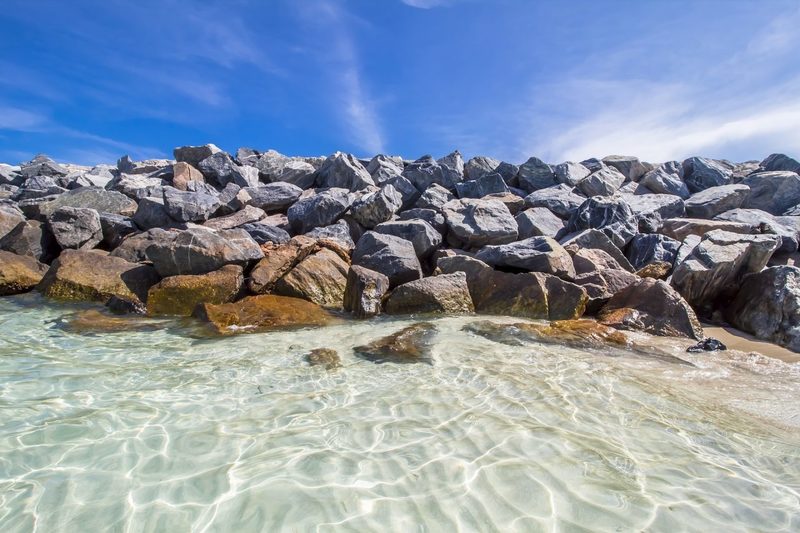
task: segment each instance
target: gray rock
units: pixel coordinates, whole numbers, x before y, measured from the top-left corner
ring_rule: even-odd
[[[456,151],[449,155],[438,160],[434,160],[430,155],[426,155],[407,165],[402,173],[421,193],[425,193],[433,184],[439,185],[450,191],[455,191],[456,183],[462,182],[464,175],[464,165],[460,153]]]
[[[334,224],[328,226],[318,227],[305,234],[307,236],[314,239],[327,239],[336,241],[349,251],[354,249],[355,245],[349,226],[345,220],[340,220]]]
[[[137,201],[147,197],[161,197],[163,188],[167,183],[160,178],[156,178],[138,175],[121,174],[107,184],[106,189],[124,194],[124,195]]]
[[[390,282],[390,286],[393,287],[422,277],[421,266],[412,243],[405,239],[391,235],[380,234],[373,231],[367,231],[358,241],[352,255],[352,263],[386,275]]]
[[[585,289],[589,298],[586,309],[586,314],[594,314],[598,312],[616,293],[638,282],[641,279],[637,275],[624,270],[602,269],[580,274],[572,282]]]
[[[594,229],[591,229],[567,235],[561,238],[559,242],[566,250],[576,252],[580,249],[598,249],[602,250],[608,254],[624,269],[630,272],[634,272],[634,268],[630,264],[621,250],[604,232]]]
[[[495,170],[495,172],[499,173],[509,187],[519,187],[519,181],[518,177],[519,171],[519,167],[520,166],[505,162],[501,162]]]
[[[59,254],[60,248],[49,229],[38,221],[30,220],[19,224],[0,239],[0,249],[20,255],[33,257],[40,262],[49,263]]]
[[[384,296],[388,292],[390,284],[387,276],[378,272],[356,265],[351,265],[348,274],[344,297],[344,310],[352,313],[358,318],[366,318],[380,314]]]
[[[541,236],[556,238],[564,229],[564,221],[549,210],[549,209],[542,207],[534,207],[518,213],[515,218],[518,226],[519,236],[520,239],[526,239],[530,237]]]
[[[156,241],[165,230],[159,228],[155,228],[139,233],[132,234],[124,238],[120,244],[110,253],[111,256],[118,257],[134,263],[147,261],[146,249]]]
[[[448,237],[453,245],[457,245],[474,248],[490,244],[503,244],[512,242],[518,238],[518,232],[517,223],[504,203],[498,200],[476,199],[461,199],[449,202],[443,206],[443,211],[449,230]]]
[[[734,184],[708,188],[695,194],[685,201],[686,215],[690,217],[711,219],[723,212],[741,207],[748,195],[750,190],[748,186],[741,184]]]
[[[629,195],[624,197],[637,219],[639,231],[646,233],[656,232],[661,227],[663,220],[682,217],[685,215],[685,209],[684,202],[679,196],[663,194],[651,194],[649,195]]]
[[[283,212],[300,198],[303,192],[301,188],[295,185],[285,182],[275,182],[255,187],[246,187],[242,189],[249,195],[250,199],[245,203],[263,210],[268,213]]]
[[[376,156],[371,159],[366,168],[376,185],[383,185],[393,180],[401,175],[404,168],[402,159],[399,157],[386,156],[381,154]]]
[[[297,233],[306,233],[316,227],[327,226],[335,222],[349,209],[352,199],[348,190],[341,188],[331,188],[299,200],[288,209],[287,215],[290,226]]]
[[[566,185],[561,184],[554,187],[551,187],[534,192],[525,197],[525,203],[527,207],[543,207],[548,209],[561,218],[568,219],[586,199],[586,198],[575,193],[572,188]]]
[[[701,236],[713,230],[723,230],[729,232],[745,234],[751,234],[756,232],[752,225],[726,221],[685,218],[665,219],[657,232],[677,240],[683,240],[689,235],[694,235]]]
[[[305,160],[285,156],[272,149],[262,154],[254,154],[246,155],[244,159],[237,157],[242,163],[255,166],[258,170],[260,179],[265,182],[284,182],[292,184],[303,189],[312,187],[316,179],[316,167]]]
[[[715,220],[725,221],[743,224],[752,228],[747,233],[758,234],[773,234],[779,236],[781,242],[777,252],[792,253],[798,250],[798,234],[797,217],[776,217],[766,212],[755,209],[732,209],[716,216]]]
[[[466,274],[462,272],[457,272],[450,274],[444,274],[412,281],[402,284],[393,290],[386,303],[386,312],[392,314],[433,313],[474,313],[474,307],[467,284]]]
[[[163,198],[147,198],[140,199],[136,213],[132,218],[138,227],[144,230],[155,228],[162,228],[175,227],[178,222],[170,217],[165,207]]]
[[[626,256],[635,270],[639,270],[649,264],[657,262],[665,262],[674,264],[681,242],[661,234],[639,234],[634,237],[629,244],[626,250]]]
[[[98,187],[83,187],[75,190],[68,191],[58,196],[54,197],[49,201],[41,203],[39,207],[39,216],[46,218],[56,210],[62,207],[70,207],[94,209],[99,212],[111,213],[126,216],[130,216],[134,214],[137,208],[137,202],[119,192],[106,190]]]
[[[134,175],[151,174],[164,170],[172,166],[172,161],[164,159],[152,159],[140,161],[134,161],[127,155],[125,155],[117,161],[117,168],[120,173],[130,174]]]
[[[490,194],[505,193],[509,192],[508,187],[500,174],[496,173],[491,173],[475,179],[462,182],[456,184],[457,195],[461,198],[482,198]]]
[[[557,181],[552,167],[535,157],[531,157],[519,167],[518,178],[519,186],[527,193],[529,193],[557,185]]]
[[[223,151],[213,144],[207,144],[200,146],[190,146],[176,147],[173,151],[174,158],[178,162],[184,162],[196,168],[198,164],[205,159],[217,153],[222,152]]]
[[[791,171],[800,174],[800,163],[798,160],[783,154],[771,154],[760,163],[759,168],[764,171]]]
[[[402,203],[402,198],[392,185],[386,185],[378,190],[365,193],[360,198],[353,202],[351,209],[351,215],[357,222],[366,228],[370,229],[383,222],[389,221],[401,207]]]
[[[279,227],[265,224],[253,223],[241,225],[240,228],[246,231],[259,245],[267,243],[282,244],[289,242],[290,238],[289,233]]]
[[[695,193],[706,189],[712,187],[729,184],[731,182],[733,167],[729,163],[721,161],[698,157],[693,157],[683,161],[684,181],[692,193]]]
[[[132,218],[110,213],[100,212],[99,216],[102,232],[102,244],[111,249],[115,248],[120,245],[124,238],[139,231],[138,227],[135,223]]]
[[[0,204],[0,239],[11,231],[21,223],[25,222],[25,217],[21,211],[16,206],[4,204]]]
[[[643,163],[637,157],[629,156],[612,155],[603,158],[602,162],[615,169],[624,175],[625,179],[631,181],[637,181],[649,171],[653,167]]]
[[[629,205],[622,199],[618,197],[596,197],[585,200],[569,219],[566,230],[569,234],[587,229],[597,229],[606,234],[617,247],[622,248],[638,233],[638,223]]]
[[[601,249],[591,248],[586,249],[570,250],[570,253],[576,274],[578,275],[605,270],[623,270],[623,267],[609,254]]]
[[[580,163],[570,162],[565,162],[555,166],[554,171],[555,177],[557,182],[572,187],[576,186],[578,183],[591,174],[590,170]]]
[[[252,197],[241,187],[233,183],[228,183],[217,195],[220,206],[214,216],[222,216],[237,212],[242,209],[246,205],[252,201]],[[189,189],[193,188],[190,181]]]
[[[439,212],[432,209],[415,208],[400,212],[397,216],[397,220],[404,221],[417,219],[424,220],[440,234],[444,234],[446,230],[446,222],[443,215]]]
[[[168,215],[173,219],[180,222],[202,222],[208,220],[212,215],[220,206],[217,196],[214,196],[200,192],[181,191],[172,187],[165,187],[163,194],[163,202],[164,208]]]
[[[455,199],[455,196],[447,189],[437,184],[433,184],[428,189],[424,191],[416,202],[414,207],[426,209],[433,209],[439,211],[447,203]]]
[[[103,237],[101,222],[97,211],[85,208],[61,207],[52,213],[48,219],[48,225],[60,247],[64,249],[92,249],[100,243]]]
[[[502,245],[486,246],[477,252],[476,258],[494,267],[551,274],[567,280],[574,278],[576,274],[570,254],[556,241],[549,237],[532,237],[524,240]]]
[[[674,161],[660,165],[655,169],[646,173],[640,180],[640,184],[645,186],[654,193],[661,194],[671,194],[679,196],[684,199],[690,198],[691,193],[683,179],[683,168],[678,162]]]
[[[401,209],[406,209],[414,205],[418,201],[421,195],[417,188],[408,180],[400,175],[383,183],[383,185],[391,185],[400,194],[402,202]]]
[[[248,205],[241,210],[226,216],[211,219],[204,223],[203,226],[215,230],[231,229],[256,222],[265,218],[266,213],[261,209]]]
[[[613,167],[606,166],[594,172],[582,180],[577,185],[577,189],[588,197],[597,196],[609,196],[615,193],[621,187],[625,180],[625,176]]]
[[[36,176],[47,176],[52,177],[65,176],[69,174],[68,170],[54,161],[46,155],[40,153],[30,161],[20,165],[20,173],[24,178],[28,178]]]
[[[778,171],[774,172],[759,172],[751,175],[742,181],[743,185],[750,187],[750,192],[742,206],[750,209],[760,209],[774,215],[782,215],[791,208],[800,204],[800,177],[797,173],[786,171]]]
[[[386,235],[390,235],[402,238],[411,242],[418,257],[423,258],[429,257],[442,243],[442,235],[437,231],[426,221],[419,219],[412,219],[403,221],[391,221],[380,224],[375,227],[373,231]]]
[[[500,165],[500,161],[489,157],[481,156],[477,156],[470,159],[464,166],[464,174],[466,180],[475,180],[489,174],[495,173],[496,169]]]
[[[316,182],[319,187],[331,187],[345,189],[352,191],[356,191],[364,189],[375,184],[369,173],[359,161],[353,155],[340,152],[336,152],[328,157],[317,172],[317,177]]]

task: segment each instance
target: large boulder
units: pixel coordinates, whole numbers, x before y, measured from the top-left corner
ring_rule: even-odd
[[[340,152],[336,152],[328,157],[318,170],[316,180],[317,186],[325,188],[339,188],[351,191],[357,191],[376,185],[369,173],[359,160],[352,155]]]
[[[357,243],[352,255],[352,263],[386,275],[390,282],[390,286],[393,287],[422,277],[421,266],[412,243],[405,239],[391,235],[382,234],[372,231],[365,232]]]
[[[653,335],[685,337],[700,340],[704,338],[703,330],[693,310],[680,294],[663,281],[650,278],[644,278],[614,294],[598,313],[600,323],[620,329],[642,331]]]
[[[190,182],[205,182],[205,178],[201,172],[188,163],[184,162],[178,162],[173,165],[173,171],[172,184],[174,188],[182,191],[186,191],[190,185]]]
[[[724,311],[725,318],[734,326],[759,338],[782,345],[796,352],[800,352],[800,269],[793,266],[776,266],[744,277],[737,295]]]
[[[19,225],[25,222],[25,217],[21,211],[20,211],[14,206],[7,204],[0,204],[0,240],[4,237]]]
[[[287,231],[280,227],[261,222],[263,223],[248,223],[239,227],[243,229],[260,245],[268,243],[277,244],[283,244],[289,242],[291,237]]]
[[[597,229],[603,232],[617,247],[622,248],[638,233],[638,225],[637,220],[627,202],[618,197],[593,197],[583,202],[570,218],[567,227],[567,233],[573,233],[588,229]]]
[[[392,185],[385,185],[381,189],[366,193],[354,202],[351,207],[351,213],[353,218],[360,224],[366,228],[370,229],[383,222],[389,221],[402,206],[402,197]]]
[[[605,252],[610,256],[625,270],[632,272],[635,270],[630,264],[620,248],[603,232],[595,229],[591,229],[567,235],[560,240],[560,244],[571,253],[575,253],[581,249],[599,249]]]
[[[136,202],[122,193],[97,187],[82,187],[64,193],[55,197],[50,201],[39,206],[40,217],[46,218],[57,210],[63,207],[83,208],[92,209],[98,212],[110,213],[125,216],[131,216],[136,212],[137,206]]]
[[[222,152],[222,150],[212,143],[200,146],[186,146],[173,148],[173,156],[177,162],[184,162],[196,167],[203,160],[217,153]]]
[[[199,275],[182,275],[166,277],[149,289],[147,301],[147,314],[153,316],[169,315],[174,316],[191,316],[197,305],[203,303],[220,304],[230,302],[236,299],[241,293],[244,279],[242,266],[237,265],[226,265],[219,270]]]
[[[442,207],[449,231],[448,237],[453,245],[476,248],[486,245],[503,244],[515,241],[518,236],[518,230],[516,222],[505,204],[498,200],[474,199],[462,199],[449,202]]]
[[[111,251],[110,256],[119,257],[133,263],[147,261],[146,249],[156,241],[164,230],[160,228],[155,228],[147,231],[132,234],[125,237],[120,244]]]
[[[455,199],[455,197],[449,190],[442,186],[437,184],[433,184],[424,191],[419,197],[414,204],[416,208],[429,209],[440,211],[445,204]]]
[[[136,225],[143,230],[147,230],[155,228],[171,228],[181,226],[179,222],[170,217],[167,211],[162,197],[145,197],[139,201],[137,210],[134,214],[132,218]]]
[[[698,157],[693,157],[683,161],[683,166],[684,180],[691,192],[694,193],[716,186],[726,185],[730,183],[732,178],[733,166],[726,162]]]
[[[598,312],[602,306],[606,304],[616,293],[639,281],[640,277],[637,275],[623,270],[607,268],[579,274],[573,281],[573,282],[585,289],[589,298],[586,308],[586,314],[594,314]]]
[[[26,292],[34,288],[41,280],[48,268],[33,257],[19,255],[5,251],[0,251],[0,296],[16,294]]]
[[[267,331],[325,326],[333,322],[334,318],[327,311],[317,304],[301,299],[276,295],[258,295],[244,298],[233,303],[217,304],[202,303],[195,311],[195,315],[208,322],[213,332],[223,335],[241,333],[255,333]]]
[[[402,158],[380,154],[373,157],[368,164],[366,168],[376,185],[383,185],[395,179],[402,174],[404,167]]]
[[[622,185],[626,179],[625,175],[620,172],[615,168],[610,166],[605,166],[583,179],[577,184],[577,189],[581,191],[586,197],[599,196],[609,196],[615,193]]]
[[[673,218],[683,217],[685,213],[684,201],[679,196],[664,194],[644,194],[642,195],[626,195],[625,200],[628,204],[635,215],[638,222],[639,231],[646,233],[656,232],[659,228],[663,220]]]
[[[48,225],[60,247],[64,249],[91,249],[98,245],[103,239],[102,227],[98,212],[92,209],[67,207],[62,207],[51,214],[48,220]]]
[[[433,209],[414,208],[399,212],[397,215],[395,220],[405,221],[418,219],[426,222],[440,234],[443,234],[446,230],[446,222],[444,216],[439,212]]]
[[[481,156],[477,156],[470,159],[464,166],[464,176],[467,181],[476,180],[488,174],[494,173],[501,162],[500,161],[489,157]]]
[[[65,300],[106,302],[113,297],[141,305],[146,302],[149,288],[160,280],[159,276],[152,266],[132,263],[97,251],[65,250],[52,264],[36,289],[48,297]]]
[[[533,207],[520,212],[515,217],[518,226],[519,238],[526,239],[530,237],[541,236],[557,238],[564,228],[564,221],[547,208],[541,207]]]
[[[217,270],[228,264],[235,264],[245,267],[251,262],[261,259],[265,254],[247,232],[241,229],[223,230],[216,232],[206,229],[192,228],[182,231],[169,231],[157,230],[153,233],[154,241],[146,250],[147,257],[162,277],[186,274],[203,274]]]
[[[580,163],[568,161],[557,165],[553,168],[555,176],[557,182],[568,186],[573,187],[585,178],[591,174],[590,170]]]
[[[642,163],[637,157],[631,156],[611,155],[603,158],[602,162],[618,171],[629,181],[637,181],[651,169],[652,165]]]
[[[654,193],[675,195],[685,199],[689,198],[691,194],[686,184],[683,180],[683,169],[680,163],[673,161],[661,165],[645,174],[641,179],[639,183],[647,188]]]
[[[344,297],[344,310],[352,313],[356,318],[366,318],[380,314],[383,300],[389,289],[390,284],[387,276],[378,272],[356,265],[351,265],[348,274]]]
[[[325,239],[338,242],[343,247],[350,251],[355,247],[355,243],[353,239],[353,232],[347,220],[342,219],[332,225],[314,228],[309,232],[304,235],[317,240]]]
[[[109,213],[99,213],[99,217],[102,231],[102,239],[101,243],[108,249],[113,249],[120,245],[127,236],[139,232],[139,228],[131,218]]]
[[[215,230],[220,230],[231,229],[248,225],[250,226],[266,217],[264,210],[248,205],[242,209],[231,214],[225,216],[209,219],[202,226]],[[252,232],[248,231],[252,236]]]
[[[675,262],[676,255],[681,245],[681,242],[661,234],[639,234],[632,239],[626,250],[626,256],[635,270],[638,270],[652,263],[659,262],[665,262],[671,265]]]
[[[725,221],[740,224],[751,229],[746,233],[757,234],[771,234],[778,235],[781,241],[777,252],[786,253],[792,253],[798,250],[798,240],[800,217],[790,217],[774,216],[767,212],[756,209],[740,209],[727,211],[716,216],[714,220]]]
[[[418,257],[423,258],[429,257],[442,243],[442,235],[427,222],[421,219],[412,219],[408,220],[400,220],[385,222],[374,227],[375,232],[387,235],[391,235],[405,239],[411,242]]]
[[[299,200],[303,192],[303,190],[297,186],[286,182],[273,182],[265,185],[261,185],[254,187],[246,187],[242,189],[250,198],[245,203],[263,210],[268,213],[283,212]]]
[[[526,162],[519,166],[518,177],[519,186],[528,193],[554,186],[558,183],[553,169],[550,165],[535,157],[531,157]]]
[[[275,288],[277,294],[305,299],[313,302],[324,307],[341,308],[343,304],[349,266],[347,262],[335,252],[327,248],[322,248],[317,252],[307,257],[300,262],[278,281]]]
[[[256,168],[249,166],[241,166],[236,164],[230,155],[225,152],[217,152],[197,163],[197,169],[203,174],[205,178],[221,187],[223,187],[230,183],[233,183],[241,187],[254,187],[259,185],[259,174]]]
[[[315,240],[304,236],[297,236],[287,242],[263,247],[264,256],[253,268],[247,280],[248,289],[252,292],[258,294],[271,292],[278,280],[292,269],[296,265],[318,249]]]
[[[605,351],[610,347],[620,347],[629,348],[630,342],[625,334],[613,328],[600,324],[596,320],[586,319],[576,320],[559,320],[546,323],[537,322],[507,323],[500,323],[484,320],[473,322],[462,327],[462,331],[481,336],[492,341],[512,346],[524,346],[529,342],[555,344],[561,346],[568,346],[585,350],[601,350]]]
[[[744,235],[715,229],[706,234],[698,245],[692,249],[687,258],[675,267],[672,277],[672,284],[685,299],[703,316],[709,316],[713,310],[734,295],[739,284],[746,274],[760,272],[767,264],[774,251],[778,248],[779,239],[772,235]]]
[[[601,249],[594,248],[576,249],[571,247],[569,251],[574,267],[575,274],[578,275],[609,269],[614,270],[624,270],[622,266],[609,254]]]
[[[760,172],[750,175],[741,182],[750,188],[750,192],[743,204],[744,208],[759,209],[775,215],[782,215],[791,208],[800,204],[800,175],[794,172],[786,171],[778,171],[774,172]]]
[[[219,201],[216,195],[212,195],[202,192],[195,192],[181,191],[173,187],[164,187],[163,194],[163,202],[164,208],[168,215],[173,219],[180,222],[202,222],[208,220],[220,205]]]
[[[426,155],[405,166],[402,175],[412,183],[422,194],[434,184],[439,185],[450,191],[455,191],[456,184],[462,181],[464,177],[464,165],[460,153],[456,151],[438,160],[434,160],[431,156]]]
[[[386,303],[386,312],[393,314],[433,313],[471,313],[475,311],[467,284],[466,275],[463,271],[415,280],[401,285],[393,290]]]
[[[331,188],[301,199],[289,208],[287,215],[289,223],[294,231],[298,233],[306,233],[316,227],[327,226],[337,221],[349,208],[352,202],[351,194],[344,188]]]
[[[714,187],[709,188],[694,194],[685,201],[686,215],[693,218],[711,219],[723,212],[741,207],[750,192],[750,188],[746,185],[740,184],[734,184]]]
[[[69,171],[64,167],[53,160],[48,156],[44,154],[37,154],[32,160],[21,164],[20,169],[21,174],[26,178],[37,176],[42,176],[55,177],[68,175]]]
[[[772,154],[759,163],[759,168],[764,171],[791,171],[800,174],[800,161],[784,154]]]
[[[465,181],[456,184],[456,190],[459,198],[482,198],[491,194],[500,194],[509,192],[509,188],[499,173],[491,173],[472,180]]]
[[[727,221],[686,218],[676,218],[663,220],[657,232],[679,241],[683,241],[688,235],[702,236],[714,230],[721,230],[733,233],[750,234],[754,232],[753,225]]]
[[[569,253],[553,238],[540,236],[502,245],[494,245],[486,246],[477,252],[476,258],[492,266],[504,269],[548,273],[568,280],[575,277],[575,269]]]
[[[132,175],[123,173],[111,180],[106,186],[106,190],[115,191],[120,193],[129,198],[137,201],[146,197],[161,196],[163,187],[168,183],[158,177],[150,177],[142,175]],[[121,212],[118,214],[127,214]]]
[[[430,323],[416,323],[390,335],[379,339],[368,344],[354,347],[354,352],[359,357],[377,363],[421,363],[432,364],[431,351],[437,331],[436,326]]]

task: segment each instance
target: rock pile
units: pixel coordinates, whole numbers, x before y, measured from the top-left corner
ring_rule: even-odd
[[[381,154],[367,160],[339,152],[326,157],[295,157],[243,148],[231,155],[210,144],[175,148],[173,160],[134,161],[125,155],[116,165],[88,167],[57,163],[43,154],[19,165],[0,165],[0,294],[14,294],[36,288],[50,298],[101,301],[117,311],[204,317],[221,333],[324,324],[333,319],[332,310],[343,310],[361,318],[380,314],[465,313],[500,314],[559,321],[594,315],[607,327],[703,339],[697,317],[725,320],[755,335],[799,350],[800,270],[792,265],[800,239],[800,162],[778,153],[758,162],[734,163],[700,157],[654,164],[627,155],[552,164],[533,157],[518,165],[480,156],[465,161],[457,151],[437,160],[428,155],[413,161]]]

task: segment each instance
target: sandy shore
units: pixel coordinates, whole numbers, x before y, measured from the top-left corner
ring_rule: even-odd
[[[760,340],[744,332],[729,326],[722,327],[710,324],[703,324],[704,331],[707,336],[716,338],[723,342],[728,348],[748,352],[757,352],[763,355],[776,358],[786,362],[800,362],[800,354],[791,351],[775,344]]]

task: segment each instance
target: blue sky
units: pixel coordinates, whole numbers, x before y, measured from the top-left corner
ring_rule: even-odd
[[[213,142],[230,152],[241,146],[277,150],[292,155],[324,155],[339,149],[365,157],[381,151],[413,158],[429,153],[437,157],[459,148],[465,156],[484,154],[519,163],[533,154],[551,162],[613,154],[632,154],[656,162],[699,154],[736,160],[759,159],[775,150],[800,156],[800,1],[796,0],[572,0],[234,0],[220,1],[188,0],[88,1],[4,0],[0,16],[0,161],[17,163],[43,151],[59,160],[81,163],[112,162],[125,152],[135,158],[168,157],[175,145]]]

